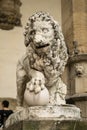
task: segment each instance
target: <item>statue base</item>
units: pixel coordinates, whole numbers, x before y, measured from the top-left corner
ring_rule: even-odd
[[[32,107],[24,108],[19,111],[16,112],[9,117],[6,122],[5,126],[5,130],[59,130],[57,129],[62,130],[74,130],[74,128],[76,124],[76,122],[79,122],[81,118],[80,117],[80,109],[72,105],[62,105],[58,106],[36,106]]]

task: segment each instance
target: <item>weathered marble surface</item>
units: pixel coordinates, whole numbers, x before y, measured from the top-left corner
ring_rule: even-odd
[[[30,120],[35,121],[49,121],[47,120],[52,121],[59,121],[59,122],[63,120],[66,121],[70,120],[73,121],[80,120],[80,109],[76,107],[71,105],[72,106],[68,105],[60,105],[58,106],[37,106],[31,107],[21,108],[20,111],[18,111],[11,115],[6,122],[5,127],[8,127],[21,121],[32,121]]]
[[[82,121],[59,121],[61,122],[57,121],[53,121],[47,120],[49,121],[22,121],[18,123],[15,125],[13,125],[3,130],[87,130],[87,122],[85,121],[86,122]]]
[[[32,129],[37,130],[87,130],[87,122],[85,121],[59,121],[61,122],[57,121],[44,121],[46,122],[38,121],[34,122],[30,121],[31,122],[23,122],[22,124],[23,126],[21,130],[34,130]]]
[[[51,17],[48,13],[42,12],[37,12],[29,18],[27,24],[25,28],[25,34],[24,32],[25,40],[26,52],[24,56],[18,61],[17,68],[17,102],[18,106],[23,106],[24,96],[24,94],[26,90],[27,82],[29,85],[29,92],[35,92],[36,94],[41,92],[43,87],[41,86],[45,86],[48,89],[49,93],[49,101],[50,105],[56,105],[65,104],[65,97],[67,92],[67,88],[65,84],[63,82],[60,77],[62,73],[64,70],[68,58],[67,49],[62,32],[61,28],[57,21],[54,20],[52,16]]]

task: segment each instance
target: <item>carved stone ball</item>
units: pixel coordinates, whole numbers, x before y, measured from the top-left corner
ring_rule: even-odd
[[[47,105],[49,102],[49,93],[47,88],[45,86],[44,89],[43,88],[40,92],[36,93],[33,91],[32,92],[28,90],[30,89],[26,88],[24,95],[24,99],[27,105],[30,106],[40,106]]]

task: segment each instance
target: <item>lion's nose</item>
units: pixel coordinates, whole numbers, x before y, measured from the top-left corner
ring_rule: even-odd
[[[38,43],[42,41],[43,41],[43,37],[40,35],[35,35],[34,40],[37,44]]]

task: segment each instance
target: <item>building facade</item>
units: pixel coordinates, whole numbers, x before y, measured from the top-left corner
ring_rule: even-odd
[[[67,70],[66,72],[68,77],[67,78],[68,90],[68,94],[66,98],[67,102],[68,103],[72,103],[79,107],[81,110],[82,118],[86,120],[87,118],[87,21],[87,0],[61,0],[62,18],[62,27],[65,38],[66,43],[68,48],[69,58],[67,66]]]

